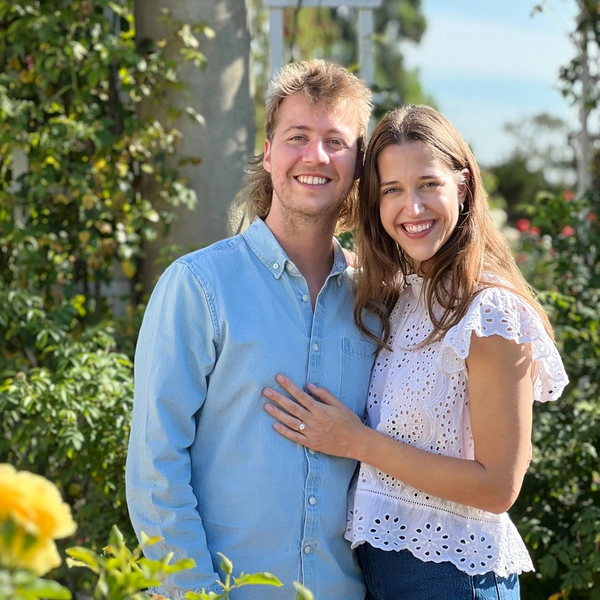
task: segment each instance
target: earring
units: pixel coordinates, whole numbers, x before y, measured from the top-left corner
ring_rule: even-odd
[[[462,214],[464,210],[464,203],[461,202],[459,205],[459,212]]]

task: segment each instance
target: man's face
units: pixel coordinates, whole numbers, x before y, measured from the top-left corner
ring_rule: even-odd
[[[357,146],[358,128],[351,112],[346,110],[343,102],[331,108],[321,104],[311,105],[301,92],[284,99],[280,107],[278,121],[271,141],[265,141],[263,166],[271,175],[274,191],[271,211],[281,215],[284,220],[337,220],[341,206],[347,197],[357,173]]]

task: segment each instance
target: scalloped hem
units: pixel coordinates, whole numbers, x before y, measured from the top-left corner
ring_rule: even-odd
[[[525,572],[533,572],[536,570],[530,560],[527,565],[519,565],[516,571],[509,572],[507,569],[503,569],[499,567],[494,567],[482,569],[468,569],[463,565],[452,560],[448,557],[428,557],[420,556],[407,544],[399,544],[393,547],[385,546],[386,545],[365,539],[357,539],[350,544],[353,550],[362,544],[366,543],[375,548],[385,551],[398,551],[407,550],[416,558],[424,562],[432,562],[438,564],[446,562],[450,562],[459,570],[471,576],[480,575],[484,575],[492,570],[498,577],[506,578],[514,574],[518,576]]]

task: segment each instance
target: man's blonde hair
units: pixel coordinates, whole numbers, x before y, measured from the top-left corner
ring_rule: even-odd
[[[273,81],[265,103],[265,127],[266,139],[271,142],[276,128],[282,102],[288,97],[298,93],[303,93],[311,104],[322,104],[329,108],[333,108],[343,101],[345,110],[349,111],[355,117],[358,128],[358,148],[360,157],[364,146],[372,107],[371,102],[371,92],[367,85],[341,66],[318,59],[294,63],[284,66]],[[263,167],[264,152],[250,159],[248,168],[249,178],[236,198],[236,205],[245,204],[248,215],[251,221],[257,216],[264,219],[270,211],[273,192],[271,176]],[[343,229],[352,227],[356,213],[357,193],[357,182],[355,182],[340,212],[339,227]]]

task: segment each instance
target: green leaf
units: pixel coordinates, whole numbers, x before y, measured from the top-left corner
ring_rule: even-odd
[[[296,593],[295,600],[314,600],[314,596],[310,590],[298,582],[293,582],[293,586],[296,588]]]
[[[71,592],[66,588],[54,581],[43,579],[35,579],[34,581],[23,587],[17,591],[26,593],[30,598],[42,598],[45,600],[70,600],[72,597]]]
[[[236,588],[246,585],[268,585],[277,587],[281,587],[283,585],[279,579],[271,573],[265,572],[260,572],[253,574],[245,574],[242,572],[238,577],[234,578]]]
[[[147,536],[142,530],[141,535],[141,546],[144,547],[150,546],[163,540],[164,538],[160,536],[153,536],[151,537]]]
[[[66,548],[66,553],[72,560],[67,559],[69,566],[85,566],[95,573],[99,573],[99,564],[97,555],[92,551],[83,547]]]
[[[219,552],[216,553],[221,557],[220,569],[227,575],[231,575],[233,571],[233,565],[231,561],[223,554]]]

